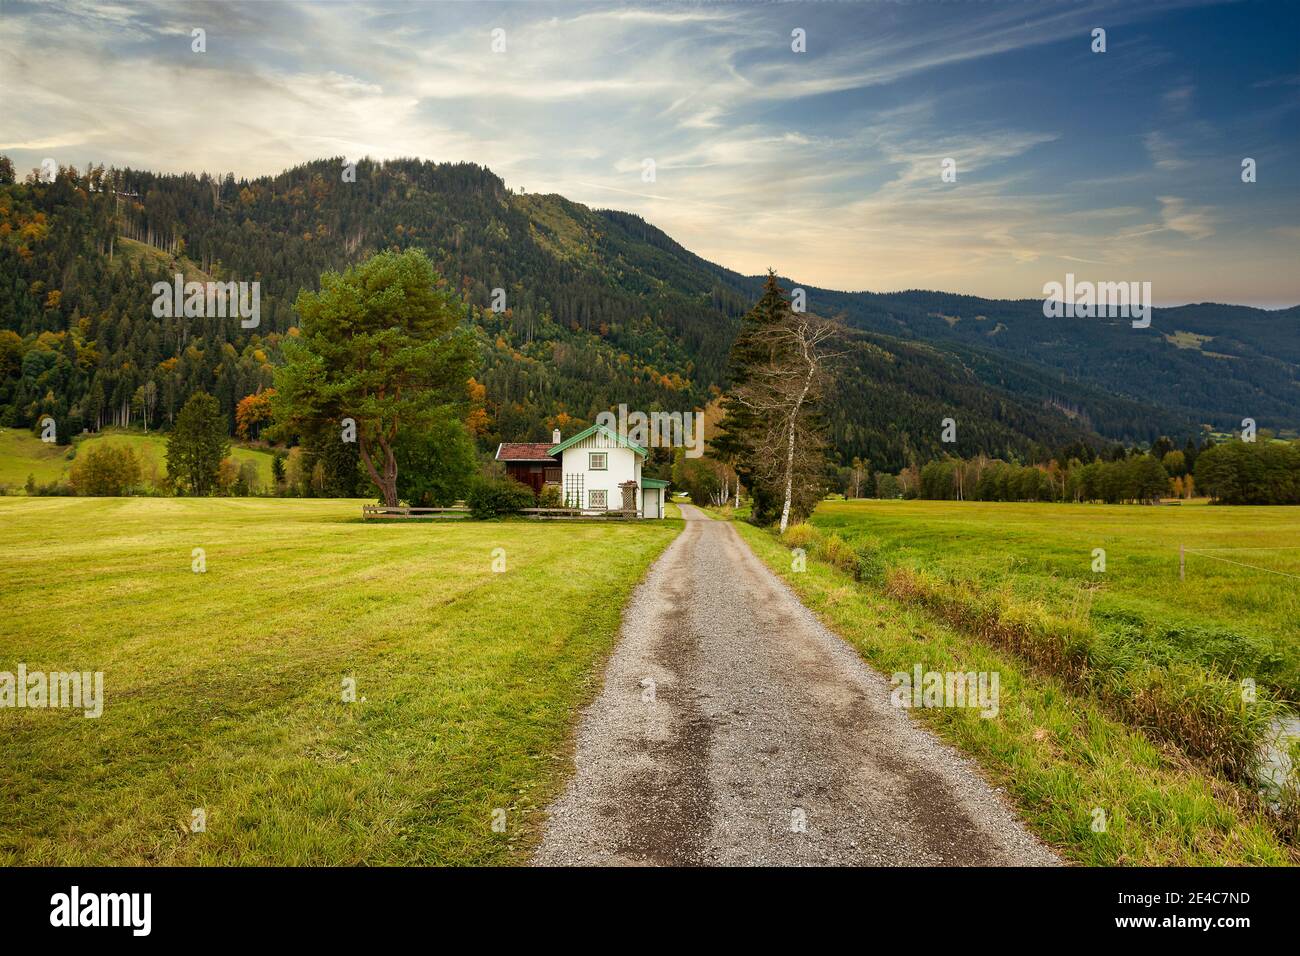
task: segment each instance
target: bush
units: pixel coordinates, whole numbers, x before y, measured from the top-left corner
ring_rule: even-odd
[[[34,490],[28,493],[38,496],[59,497],[67,497],[76,496],[77,492],[71,484],[61,482],[57,480],[49,484],[35,486]]]
[[[559,485],[553,484],[548,484],[543,486],[542,494],[538,497],[539,507],[550,508],[560,508],[564,506],[563,494]]]
[[[879,542],[875,540],[860,541],[855,547],[858,557],[858,580],[879,584],[884,584],[887,567],[880,550]]]
[[[819,538],[819,534],[816,528],[806,522],[790,526],[781,537],[782,542],[789,548],[802,548],[806,549],[815,544]]]
[[[506,478],[483,478],[474,483],[467,497],[466,502],[474,519],[483,520],[519,513],[521,509],[535,506],[535,498],[530,488],[512,479]]]
[[[141,481],[141,466],[131,447],[110,445],[93,448],[77,458],[71,470],[70,483],[78,495],[89,496],[121,496],[129,494]]]
[[[396,442],[395,453],[398,468],[397,487],[398,497],[413,507],[434,507],[449,506],[466,494],[475,474],[475,454],[473,442],[464,425],[458,418],[444,417],[417,433],[403,433]]]
[[[816,549],[816,556],[822,560],[843,571],[853,576],[856,580],[859,575],[859,557],[855,549],[844,540],[836,534],[832,533],[820,541]]]

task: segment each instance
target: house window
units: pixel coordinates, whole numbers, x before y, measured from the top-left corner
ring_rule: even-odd
[[[607,452],[591,452],[589,455],[589,470],[607,470]]]
[[[547,467],[544,471],[544,482],[559,484],[561,480],[561,469],[557,467]]]
[[[607,491],[603,489],[593,489],[589,491],[589,508],[594,509],[607,509]]]

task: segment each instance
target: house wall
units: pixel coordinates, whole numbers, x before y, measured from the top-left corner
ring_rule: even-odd
[[[535,495],[540,495],[545,483],[546,472],[551,469],[556,469],[560,467],[556,462],[506,462],[506,471],[508,476],[530,487]]]
[[[619,485],[630,480],[638,482],[636,508],[642,509],[640,482],[641,476],[641,457],[631,450],[616,443],[607,436],[598,432],[578,444],[562,451],[563,472],[566,477],[572,474],[582,474],[584,479],[584,498],[583,507],[590,507],[590,490],[603,488],[606,492],[606,508],[617,508],[621,506],[622,496]],[[603,471],[591,471],[588,455],[592,451],[602,451],[608,454],[607,469]]]

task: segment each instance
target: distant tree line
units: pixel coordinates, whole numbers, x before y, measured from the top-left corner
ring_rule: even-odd
[[[868,465],[859,460],[837,472],[838,485],[846,497],[863,497],[1020,502],[1152,503],[1162,499],[1207,496],[1219,504],[1300,505],[1300,441],[1285,442],[1266,439],[1254,442],[1236,441],[1175,449],[1162,437],[1149,452],[1129,452],[1116,446],[1107,457],[1084,461],[1074,457],[1027,464],[979,456],[968,459],[949,457],[906,467],[895,474],[883,471],[870,474]]]
[[[1264,441],[1247,442],[1233,441],[1209,448],[1196,460],[1195,471],[1198,486],[1201,492],[1224,504],[1300,504],[1300,440],[1290,442]]]

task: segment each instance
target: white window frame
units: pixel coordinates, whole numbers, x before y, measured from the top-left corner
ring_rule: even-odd
[[[589,510],[595,510],[599,509],[604,510],[608,510],[608,498],[606,489],[589,489],[588,494],[588,504]]]
[[[588,470],[591,471],[602,470],[600,471],[608,470],[608,452],[589,452]],[[601,463],[598,465],[595,463],[598,457]]]

